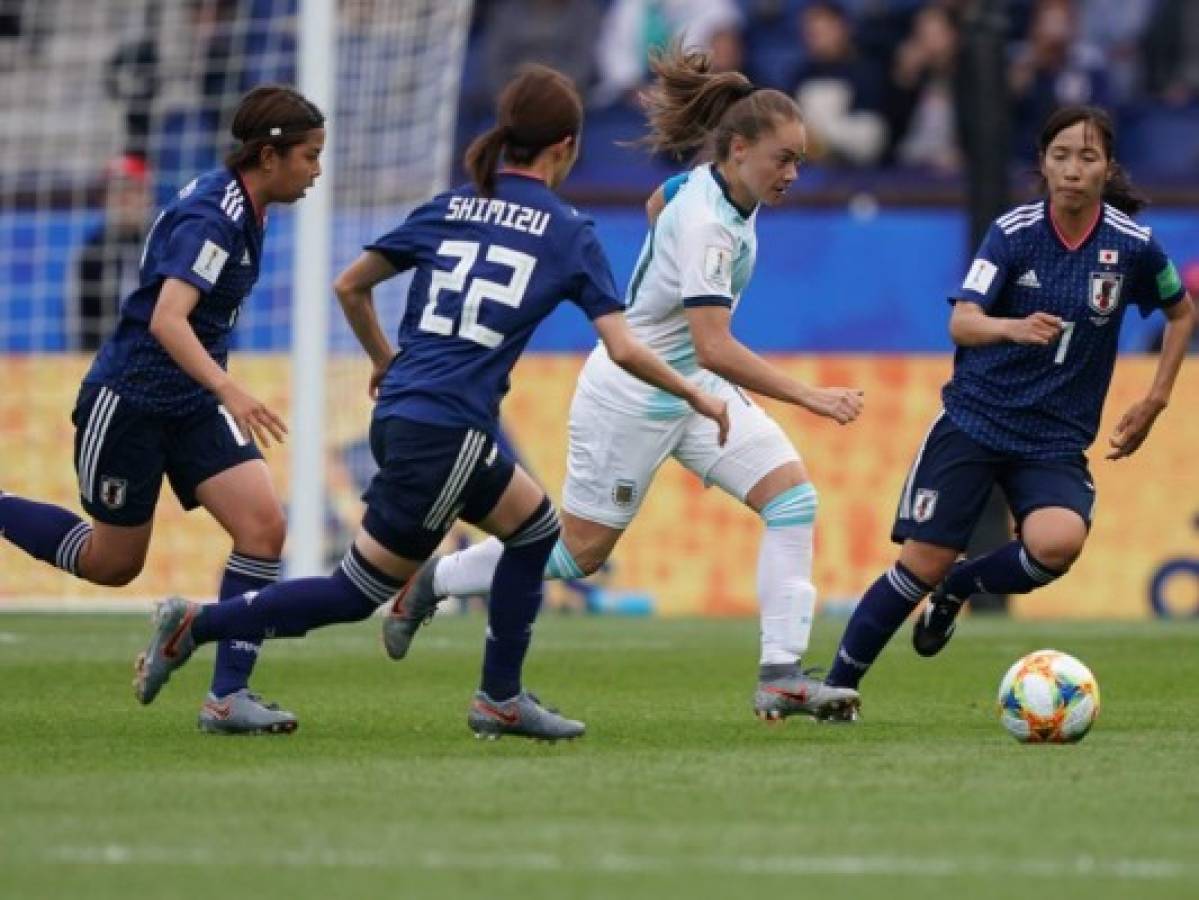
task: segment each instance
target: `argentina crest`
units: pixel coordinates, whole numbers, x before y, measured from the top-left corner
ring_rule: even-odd
[[[632,505],[637,496],[637,487],[634,481],[624,479],[620,479],[615,482],[612,492],[612,500],[615,505],[619,507],[628,507]]]
[[[1120,302],[1123,277],[1122,273],[1092,272],[1090,278],[1090,286],[1088,304],[1093,311],[1102,316],[1108,316],[1115,312]]]

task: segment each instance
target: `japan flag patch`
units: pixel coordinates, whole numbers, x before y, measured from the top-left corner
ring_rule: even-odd
[[[1119,255],[1117,250],[1100,249],[1099,252],[1099,263],[1102,265],[1114,265],[1118,264]]]

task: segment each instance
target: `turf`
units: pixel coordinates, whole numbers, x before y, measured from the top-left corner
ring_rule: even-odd
[[[551,618],[539,624],[528,683],[590,725],[586,739],[569,745],[473,741],[465,727],[465,708],[478,665],[481,618],[441,619],[422,635],[404,664],[384,660],[374,622],[273,645],[260,664],[256,687],[301,713],[302,728],[292,737],[224,738],[197,734],[193,721],[212,661],[207,647],[173,679],[152,708],[138,708],[129,690],[130,665],[149,628],[141,616],[7,616],[0,625],[0,897],[316,897],[725,898],[794,892],[805,897],[1193,897],[1199,895],[1199,714],[1199,624],[1024,624],[973,618],[935,662],[915,658],[903,632],[866,682],[864,720],[856,726],[762,725],[749,715],[756,642],[754,622]],[[1070,651],[1092,666],[1102,686],[1103,710],[1093,734],[1074,747],[1021,747],[1004,734],[994,716],[994,690],[1008,663],[1041,645]],[[812,659],[827,658],[842,623],[823,619]]]

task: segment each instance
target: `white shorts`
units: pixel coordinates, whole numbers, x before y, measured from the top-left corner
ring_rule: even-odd
[[[762,478],[784,464],[800,460],[795,448],[777,423],[736,388],[721,380],[712,392],[727,401],[731,428],[725,447],[718,446],[716,424],[694,413],[678,418],[657,420],[616,410],[577,388],[570,409],[568,464],[562,506],[565,511],[586,520],[623,530],[632,522],[659,466],[671,455],[703,480],[705,488],[714,484],[741,501]]]

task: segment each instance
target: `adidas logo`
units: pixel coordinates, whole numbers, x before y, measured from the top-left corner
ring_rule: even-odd
[[[246,266],[251,265],[252,261],[248,249],[244,253],[244,254],[241,260],[241,265]]]
[[[1041,285],[1034,269],[1030,269],[1021,276],[1017,281],[1017,285],[1030,288],[1040,288]]]

